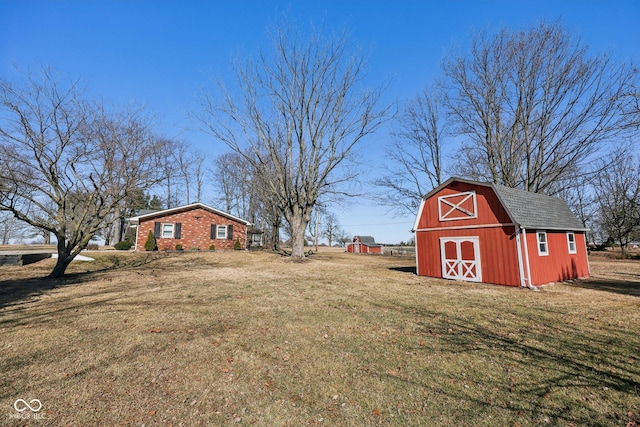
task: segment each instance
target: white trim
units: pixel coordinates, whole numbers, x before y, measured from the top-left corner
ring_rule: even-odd
[[[440,237],[440,253],[442,273],[443,278],[475,282],[482,282],[482,277],[479,242],[479,236],[472,236],[468,237]],[[465,260],[461,260],[461,244],[465,242],[471,242],[473,246],[474,256],[473,261]],[[450,260],[446,259],[445,243],[454,242],[456,246],[456,260]],[[455,270],[455,275],[449,274],[448,273]],[[475,276],[471,272],[475,267]]]
[[[508,227],[514,227],[518,224],[512,223],[498,223],[494,224],[490,224],[470,225],[459,226],[439,227],[418,229],[412,230],[415,232],[438,231],[458,230],[473,229],[495,228]]]
[[[421,203],[420,204],[416,219],[412,231],[416,231],[418,228],[418,226],[422,216],[423,210],[425,203],[425,199],[422,199]]]
[[[139,235],[139,225],[135,225],[136,231],[136,235],[135,242],[134,251],[137,251]]]
[[[569,254],[577,254],[577,244],[575,238],[575,233],[571,231],[567,231],[566,234],[567,237],[568,251]],[[572,242],[569,238],[570,235],[574,237]],[[571,249],[571,245],[573,242],[573,249]]]
[[[587,263],[588,273],[590,277],[591,274],[590,265],[588,253],[587,242],[587,237],[585,232],[583,235],[584,248],[584,252]]]
[[[549,244],[548,237],[546,231],[542,230],[537,230],[536,233],[536,241],[538,253],[539,256],[549,256]],[[545,251],[542,251],[540,247],[542,243],[544,243],[545,249]],[[541,243],[540,236],[542,233],[544,236],[544,242],[542,242]]]
[[[226,224],[220,224],[216,225],[216,234],[214,240],[227,240],[228,238],[228,225]],[[222,228],[223,226],[224,228],[224,237],[220,237],[220,231]]]
[[[176,226],[175,223],[161,223],[161,227],[160,234],[159,238],[166,239],[173,239],[175,235],[175,230]],[[170,225],[171,227],[171,236],[166,237],[164,232],[165,230],[165,226],[169,226]]]
[[[526,229],[522,228],[523,237],[524,243],[524,248],[526,264],[526,268],[528,285],[530,288],[532,285],[531,277],[530,260],[528,250],[528,244],[527,240]]]
[[[415,258],[416,271],[416,275],[420,275],[419,251],[419,246],[418,237],[417,233],[414,232]]]
[[[520,229],[516,229],[515,238],[516,236],[516,248],[518,264],[520,280],[521,287],[526,287],[526,278],[524,270],[523,256],[522,251],[522,244],[521,233]]]
[[[439,221],[451,221],[473,219],[477,218],[477,209],[476,192],[472,190],[473,191],[461,192],[437,197]],[[466,202],[470,197],[472,200],[473,208],[473,212],[464,209],[461,205]],[[448,199],[462,196],[466,196],[456,204],[447,200]],[[447,217],[456,211],[464,214],[467,216],[459,217]],[[450,209],[445,213],[443,213],[442,204],[446,204]]]

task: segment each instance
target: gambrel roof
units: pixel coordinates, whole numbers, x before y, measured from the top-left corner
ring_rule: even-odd
[[[492,188],[510,217],[514,223],[525,229],[567,230],[572,231],[586,231],[587,229],[569,208],[565,201],[558,198],[491,183],[474,181],[453,177],[425,195],[422,200],[429,198],[454,181]],[[418,216],[414,229],[417,229]]]
[[[354,236],[357,237],[360,239],[360,243],[370,246],[375,245],[377,245],[375,241],[374,237],[370,236]]]

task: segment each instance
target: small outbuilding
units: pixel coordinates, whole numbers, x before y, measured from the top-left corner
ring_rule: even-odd
[[[131,226],[136,228],[135,250],[143,250],[149,231],[153,232],[158,250],[175,250],[178,244],[185,250],[207,250],[213,245],[216,250],[234,249],[235,242],[239,241],[242,249],[247,248],[249,242],[247,228],[251,224],[247,221],[201,203],[194,203],[188,205],[146,213],[128,219]]]
[[[382,254],[383,249],[381,244],[376,244],[374,237],[370,236],[354,236],[352,243],[347,244],[347,252],[354,253]]]
[[[534,286],[573,279],[589,277],[589,270],[585,234],[587,230],[562,199],[488,183],[478,182],[457,178],[451,178],[423,197],[414,226],[417,275],[512,286]]]

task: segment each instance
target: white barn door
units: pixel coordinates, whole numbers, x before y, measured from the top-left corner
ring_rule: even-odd
[[[457,237],[453,238],[440,238],[441,251],[442,273],[443,278],[477,282],[481,282],[482,278],[480,262],[479,241],[479,237]]]

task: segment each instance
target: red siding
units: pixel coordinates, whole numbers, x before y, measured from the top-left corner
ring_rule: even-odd
[[[486,186],[454,181],[424,201],[415,231],[417,264],[417,273],[422,276],[443,277],[440,238],[478,237],[480,269],[482,273],[481,282],[513,286],[521,286],[521,274],[516,235],[516,229],[493,189]],[[584,233],[575,231],[576,254],[568,254],[567,232],[546,230],[549,250],[549,256],[538,256],[536,230],[526,230],[527,253],[522,253],[522,264],[524,277],[531,271],[531,285],[536,285],[589,276],[589,270]],[[459,193],[475,192],[476,197],[475,205]],[[448,198],[449,206],[438,201],[440,196],[461,195]],[[470,244],[462,255],[463,259],[467,259],[474,245]],[[447,215],[444,221],[440,219],[441,212]],[[528,252],[529,263],[525,258]]]
[[[186,211],[180,212],[165,216],[147,219],[141,219],[138,227],[137,250],[144,251],[144,244],[147,238],[149,231],[153,231],[155,222],[166,223],[181,223],[181,239],[156,237],[157,246],[159,250],[175,250],[177,244],[181,244],[184,250],[198,249],[203,250],[208,250],[210,245],[214,243],[216,250],[233,249],[236,240],[240,241],[242,248],[246,248],[246,225],[226,217],[201,208],[197,208]],[[222,225],[233,225],[233,239],[210,239],[211,224]]]
[[[567,233],[559,231],[539,230],[540,231],[546,231],[548,246],[548,255],[542,256],[538,254],[537,239],[536,230],[526,230],[527,247],[530,263],[531,281],[533,285],[539,285],[573,279],[587,277],[589,276],[589,269],[587,256],[585,246],[585,240],[584,233],[574,232],[577,250],[576,254],[569,254],[568,248]]]
[[[421,231],[416,232],[416,250],[418,254],[418,275],[442,278],[442,268],[440,248],[440,237],[479,237],[480,258],[479,262],[482,270],[482,282],[513,286],[519,286],[520,282],[514,225],[503,227],[477,228],[474,229]]]
[[[380,246],[376,246],[370,247],[364,244],[360,243],[359,246],[360,253],[382,254],[382,247]],[[355,253],[355,243],[351,243],[347,244],[347,252],[351,253]]]
[[[418,224],[418,229],[440,227],[449,227],[475,225],[502,224],[510,223],[511,221],[491,187],[476,186],[465,183],[458,183],[454,182],[451,187],[446,187],[426,200],[422,211],[422,215]],[[476,191],[477,218],[448,221],[440,221],[439,217],[438,202],[438,197],[469,191]]]

